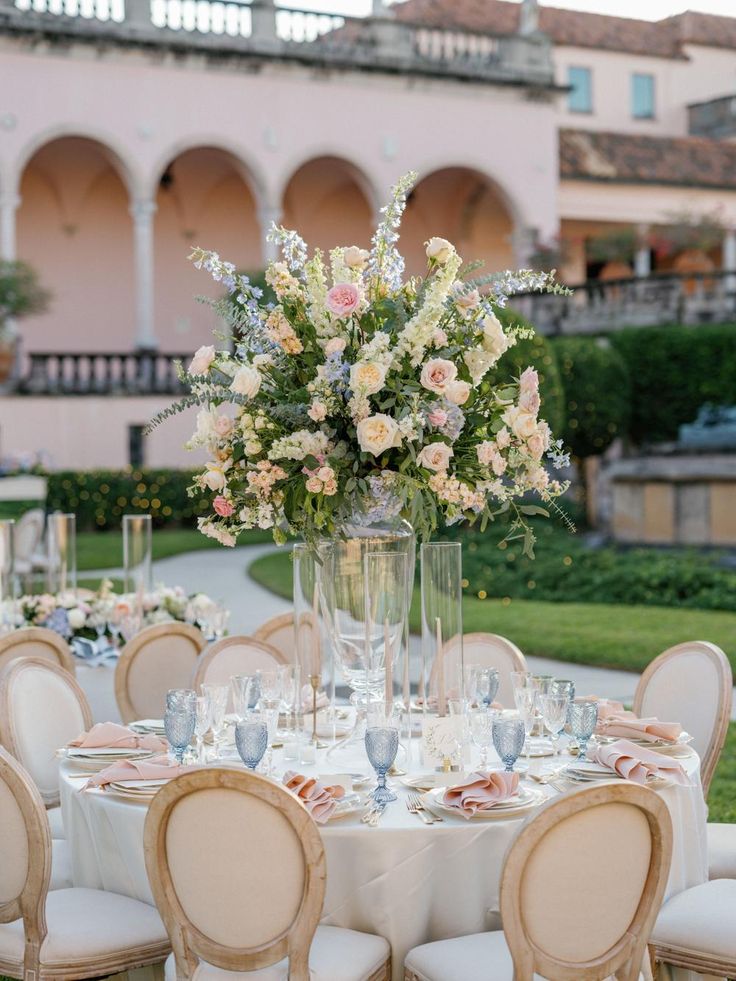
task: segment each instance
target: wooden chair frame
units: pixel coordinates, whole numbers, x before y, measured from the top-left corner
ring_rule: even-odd
[[[130,698],[128,691],[128,677],[132,663],[150,641],[166,636],[182,636],[191,639],[200,654],[206,643],[200,630],[195,626],[177,621],[173,621],[147,627],[140,631],[126,643],[116,663],[114,679],[115,696],[122,720],[126,724],[137,720],[139,716]]]
[[[283,614],[273,617],[263,623],[253,634],[253,638],[267,644],[269,643],[269,639],[272,634],[285,628],[291,626],[293,631],[295,631],[295,617],[293,613],[288,612]],[[296,636],[294,633],[294,660],[296,660]]]
[[[705,655],[715,664],[720,683],[719,701],[716,716],[714,720],[709,744],[705,752],[701,757],[701,781],[704,795],[707,799],[709,787],[727,736],[730,719],[733,683],[733,676],[729,661],[723,651],[717,645],[704,641],[690,641],[671,647],[659,655],[647,666],[638,683],[634,697],[633,709],[636,714],[640,716],[647,687],[655,674],[666,662],[683,654],[695,652]]]
[[[191,686],[197,692],[201,684],[206,682],[207,669],[211,663],[222,651],[234,646],[247,645],[253,649],[265,653],[274,658],[279,666],[286,666],[291,664],[278,649],[265,642],[256,639],[248,635],[236,635],[223,638],[207,646],[198,657],[192,677]]]
[[[177,978],[191,979],[200,958],[223,970],[250,971],[270,966],[289,956],[289,981],[309,981],[308,957],[311,944],[321,915],[326,885],[326,864],[323,843],[316,825],[306,809],[285,789],[272,781],[254,774],[227,769],[206,769],[185,774],[169,782],[154,798],[145,821],[144,842],[146,867],[154,898],[168,932],[176,961]],[[257,797],[283,815],[292,827],[303,849],[305,875],[302,899],[292,924],[279,936],[269,943],[257,947],[236,949],[221,945],[202,933],[188,918],[179,901],[173,885],[166,850],[166,838],[169,820],[175,806],[190,793],[222,788]]]
[[[72,981],[76,979],[105,977],[164,960],[170,949],[169,943],[159,943],[122,950],[104,957],[96,957],[92,963],[82,960],[78,963],[70,962],[44,967],[41,962],[41,949],[48,932],[46,917],[46,904],[51,877],[52,851],[50,831],[40,794],[29,775],[7,751],[0,747],[0,778],[6,783],[18,804],[25,823],[28,842],[28,870],[25,885],[17,898],[0,906],[0,923],[10,923],[22,917],[25,936],[25,947],[22,977],[28,981],[43,981],[48,978],[57,981]],[[3,961],[0,956],[0,973],[10,977],[17,977],[15,964]]]
[[[463,647],[467,643],[478,643],[487,644],[496,648],[501,647],[505,648],[515,665],[509,670],[526,672],[528,668],[525,656],[519,648],[511,641],[503,636],[486,632],[472,632],[462,635]],[[429,683],[431,688],[436,684],[437,660],[435,659],[431,669]],[[456,642],[455,638],[451,638],[444,646],[442,650],[442,657],[454,648]]]
[[[16,675],[30,667],[36,667],[52,672],[64,681],[76,697],[82,713],[84,728],[89,730],[93,723],[93,716],[86,696],[73,675],[59,666],[40,657],[21,657],[7,665],[0,673],[0,745],[4,746],[13,757],[21,759],[13,713],[10,707],[11,687]],[[47,808],[57,807],[61,801],[58,789],[51,793],[39,793]]]
[[[4,655],[15,646],[30,642],[41,643],[53,649],[59,665],[73,676],[75,676],[76,668],[74,657],[67,642],[57,633],[49,628],[39,627],[22,627],[0,638],[0,656]],[[37,659],[43,659],[36,655],[31,655]],[[19,652],[18,657],[26,656]]]
[[[594,981],[614,974],[622,981],[634,981],[638,978],[650,934],[659,912],[667,882],[672,850],[672,823],[667,806],[654,790],[622,781],[585,788],[554,799],[542,807],[525,824],[509,848],[504,863],[500,891],[500,908],[504,932],[513,961],[515,981],[531,981],[535,972],[558,981],[578,981],[582,977]],[[613,803],[624,803],[638,808],[645,816],[650,827],[652,845],[648,873],[636,912],[628,928],[620,940],[601,957],[583,964],[560,961],[535,947],[526,929],[521,900],[524,869],[533,852],[547,833],[561,822],[582,811]]]
[[[726,960],[702,951],[693,951],[661,944],[650,944],[649,949],[653,966],[653,977],[658,978],[658,964],[663,963],[695,972],[700,975],[711,976],[717,978],[736,978],[736,960]],[[724,910],[724,915],[729,911]]]

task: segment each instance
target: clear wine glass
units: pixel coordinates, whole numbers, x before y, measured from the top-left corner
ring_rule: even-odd
[[[597,702],[588,700],[573,701],[570,707],[570,720],[572,732],[578,744],[579,754],[579,759],[584,760],[586,755],[588,742],[596,728],[598,717],[598,707]]]
[[[512,719],[494,719],[492,730],[493,744],[499,757],[504,764],[506,771],[511,772],[515,763],[522,751],[525,740],[525,726],[522,720]]]
[[[527,759],[530,752],[530,738],[535,724],[537,703],[539,692],[531,682],[530,684],[514,688],[514,696],[516,707],[525,731],[527,752]]]
[[[226,726],[226,713],[230,686],[226,684],[216,684],[205,684],[201,685],[202,694],[209,698],[211,709],[211,726],[213,734],[215,753],[215,758],[219,757],[220,742]]]
[[[386,774],[393,764],[397,754],[399,742],[399,735],[398,728],[391,726],[373,726],[369,724],[366,730],[365,741],[366,752],[369,760],[378,777],[378,783],[371,796],[376,804],[384,805],[397,799],[396,795],[386,786]]]
[[[230,684],[232,696],[233,710],[238,717],[242,719],[257,705],[260,689],[257,675],[235,675],[230,678]]]
[[[480,665],[469,665],[467,669],[468,675],[468,696],[472,705],[483,706],[489,708],[496,697],[500,682],[498,669]]]
[[[470,710],[469,717],[469,723],[471,738],[480,751],[480,760],[479,764],[482,771],[486,770],[488,766],[488,753],[493,741],[493,725],[495,713],[485,708]]]
[[[567,721],[569,702],[567,695],[563,694],[548,693],[539,696],[540,708],[543,721],[551,737],[553,749],[555,756],[559,753],[558,741]]]
[[[240,721],[236,724],[235,735],[236,748],[245,766],[255,772],[266,751],[268,744],[268,727],[265,721],[258,718],[249,717]]]
[[[260,688],[260,707],[267,709],[271,709],[280,707],[283,693],[283,676],[282,671],[278,670],[271,670],[257,671],[257,676]]]
[[[288,740],[297,728],[297,720],[301,707],[301,674],[299,665],[287,665],[280,669],[282,680],[281,688],[282,692],[282,709],[285,715],[284,737]]]
[[[204,762],[204,737],[211,727],[212,721],[212,717],[210,700],[207,694],[196,697],[196,719],[195,726],[196,754],[198,762]]]

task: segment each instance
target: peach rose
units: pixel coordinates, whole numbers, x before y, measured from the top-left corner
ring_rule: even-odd
[[[465,381],[459,380],[453,382],[447,386],[446,393],[447,399],[457,405],[463,405],[469,398],[471,391],[471,384]]]
[[[538,375],[535,369],[528,367],[522,374],[520,378],[520,388],[519,407],[526,411],[536,415],[540,407],[539,384]]]
[[[367,361],[355,363],[352,367],[350,373],[350,385],[353,391],[366,395],[371,395],[377,393],[383,388],[388,368],[377,362]]]
[[[344,338],[338,337],[334,337],[328,341],[325,347],[325,353],[328,357],[336,353],[344,351],[347,342]]]
[[[535,415],[525,411],[517,406],[512,406],[507,409],[502,418],[507,424],[515,435],[520,439],[526,440],[537,430],[537,420]]]
[[[322,482],[316,477],[310,477],[306,482],[306,488],[308,492],[316,494],[322,492]]]
[[[327,308],[336,316],[340,318],[345,318],[354,312],[360,301],[360,293],[358,289],[354,284],[347,283],[335,284],[328,292],[326,300]]]
[[[370,256],[369,252],[356,246],[345,247],[343,254],[343,262],[347,267],[362,270],[366,267],[368,261]]]
[[[188,370],[189,374],[197,376],[206,374],[215,358],[215,350],[214,346],[201,346],[195,353],[189,366]]]
[[[507,428],[503,427],[496,435],[496,442],[500,449],[505,449],[511,444],[511,437]]]
[[[527,447],[530,454],[535,461],[540,461],[545,451],[545,442],[543,437],[539,432],[535,432],[527,439]]]
[[[338,487],[337,482],[334,478],[324,483],[323,489],[323,493],[327,496],[334,496],[337,492]]]
[[[454,454],[452,448],[443,442],[435,442],[426,445],[417,456],[417,463],[421,466],[435,472],[446,471],[449,465],[450,460]]]
[[[334,479],[335,476],[334,471],[331,467],[327,466],[323,466],[318,469],[316,476],[324,483],[326,483]]]
[[[394,419],[387,415],[378,413],[367,417],[359,422],[357,426],[357,438],[362,451],[377,456],[393,446],[399,445],[400,441],[398,426]]]
[[[235,509],[232,503],[228,499],[221,495],[214,498],[213,507],[217,514],[222,517],[229,517],[233,515]]]
[[[480,294],[477,289],[473,289],[465,293],[461,293],[456,296],[454,301],[457,308],[464,313],[474,310],[480,305]]]
[[[437,237],[431,237],[425,244],[425,249],[427,257],[441,265],[444,265],[455,251],[454,247],[450,242],[443,238]]]
[[[451,361],[439,358],[433,358],[428,361],[423,368],[420,377],[420,384],[426,389],[441,395],[445,393],[447,386],[454,381],[457,375],[457,368]]]
[[[234,425],[233,421],[229,416],[222,414],[216,417],[214,421],[214,429],[218,436],[223,438],[229,436],[233,429]]]

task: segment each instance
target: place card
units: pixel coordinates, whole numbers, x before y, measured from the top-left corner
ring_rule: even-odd
[[[451,715],[436,717],[431,715],[422,719],[422,743],[423,765],[428,768],[442,767],[448,758],[457,758],[460,748],[463,744],[463,734],[464,720],[462,716]]]

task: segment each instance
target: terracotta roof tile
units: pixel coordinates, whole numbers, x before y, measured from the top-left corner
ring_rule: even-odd
[[[646,183],[736,189],[736,144],[696,137],[672,138],[564,129],[560,131],[559,157],[561,179],[583,179],[627,183]]]

